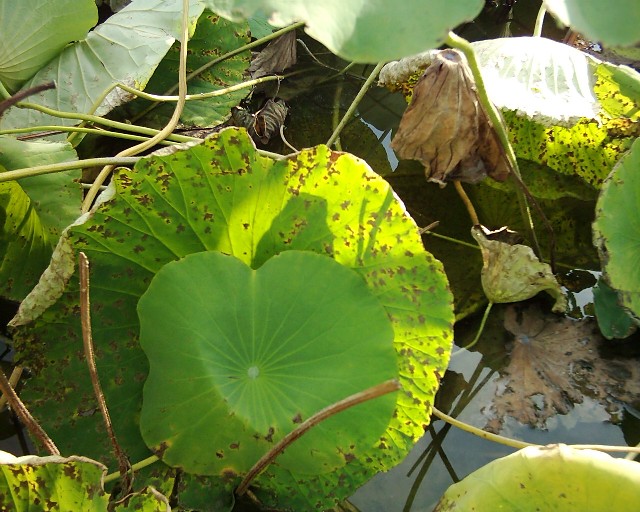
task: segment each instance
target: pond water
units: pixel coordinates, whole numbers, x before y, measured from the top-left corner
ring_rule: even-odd
[[[480,341],[470,350],[460,349],[473,339],[478,329],[485,303],[479,280],[480,254],[469,232],[472,225],[452,186],[442,189],[425,181],[422,167],[414,162],[399,162],[389,145],[406,105],[402,96],[374,87],[360,105],[357,118],[350,122],[340,139],[341,148],[365,159],[375,171],[386,177],[420,227],[440,223],[423,237],[425,247],[443,262],[456,297],[456,305],[462,319],[456,325],[454,354],[435,403],[438,409],[467,423],[480,427],[497,425],[491,401],[504,384],[500,379],[511,359],[515,335],[507,329],[508,315],[526,313],[528,307],[545,323],[554,323],[558,318],[549,316],[551,301],[542,296],[532,300],[515,314],[508,306],[494,306]],[[387,473],[379,474],[349,498],[353,508],[363,512],[384,512],[431,511],[448,486],[490,461],[513,452],[512,448],[481,439],[434,418],[428,430],[404,462]],[[640,443],[640,413],[632,404],[593,389],[595,383],[586,378],[577,386],[581,398],[563,414],[552,415],[536,427],[523,424],[506,415],[498,423],[502,435],[537,444],[559,443],[633,445]],[[572,307],[568,322],[590,322],[591,287],[595,284],[599,264],[590,238],[596,193],[578,181],[569,180],[562,185],[567,195],[559,199],[541,201],[542,210],[549,213],[559,240],[557,257],[563,283],[570,294]],[[359,66],[352,69],[349,74],[328,80],[333,71],[321,68],[278,92],[290,104],[290,115],[285,132],[290,143],[299,148],[326,142],[339,115],[348,107],[371,68]],[[491,229],[506,225],[523,231],[522,221],[512,190],[483,185],[467,188],[481,218]],[[500,9],[488,12],[484,24],[477,23],[464,28],[463,34],[472,39],[498,36],[507,28],[515,35],[530,35],[539,2],[519,2],[509,23],[498,17]],[[23,436],[16,435],[11,416],[5,411],[0,417],[0,448],[18,455],[29,452],[29,445]],[[633,340],[604,348],[595,346],[598,358],[632,360],[638,367],[638,336]],[[307,45],[317,58],[337,70],[343,64],[308,40]],[[541,397],[534,397],[534,411],[545,408]],[[275,141],[268,149],[283,153],[288,151]],[[544,254],[547,246],[546,234],[540,234]],[[558,32],[550,22],[549,35],[558,36]],[[586,368],[580,375],[601,375]],[[5,314],[12,307],[5,303],[2,307]],[[566,343],[566,338],[559,337],[557,343]],[[533,167],[530,172],[547,172]],[[624,374],[614,377],[624,381]]]

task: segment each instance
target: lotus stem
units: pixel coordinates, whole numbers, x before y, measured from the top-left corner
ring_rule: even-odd
[[[129,471],[130,465],[126,455],[118,443],[112,424],[100,382],[95,361],[95,354],[92,337],[92,332],[90,310],[90,292],[89,262],[86,254],[80,251],[79,258],[80,290],[80,306],[81,326],[84,350],[91,381],[95,396],[103,418],[104,424],[118,463],[120,474],[124,481],[123,486],[125,490],[125,494],[129,492],[131,483],[126,477]]]
[[[537,15],[533,32],[533,37],[540,37],[542,33],[542,29],[546,12],[546,9],[542,3]]]
[[[22,375],[23,371],[23,367],[19,366],[15,366],[12,371],[11,375],[9,378],[9,383],[12,388],[15,389]],[[3,410],[8,401],[6,395],[2,394],[0,397],[0,411]]]
[[[179,79],[178,100],[172,116],[167,125],[150,139],[118,153],[116,157],[136,155],[152,147],[172,134],[178,123],[184,109],[187,90],[186,73],[186,65],[189,30],[189,19],[188,15],[189,7],[189,0],[182,0],[182,24],[180,44],[179,65],[178,79]],[[114,169],[114,165],[107,165],[100,172],[86,195],[82,205],[82,213],[88,212],[99,192],[100,188]]]
[[[122,139],[127,140],[142,141],[150,139],[145,136],[94,128],[88,128],[80,126],[42,125],[25,128],[21,128],[4,130],[0,130],[0,135],[12,135],[17,134],[34,133],[33,137],[17,137],[21,140],[29,138],[38,138],[42,136],[37,132],[56,132],[61,133],[65,132],[78,133],[85,133]],[[177,143],[166,140],[159,143],[167,146]],[[71,142],[71,136],[66,141]]]
[[[328,418],[351,407],[367,401],[400,389],[400,385],[396,379],[392,379],[354,394],[319,411],[300,424],[297,428],[287,434],[267,452],[264,456],[260,458],[248,472],[237,488],[235,493],[238,497],[244,494],[253,480],[281,453],[290,445],[313,427]]]
[[[494,303],[490,301],[487,305],[484,312],[481,322],[475,337],[470,343],[463,348],[468,350],[475,346],[479,340],[484,330],[487,319]]]
[[[12,106],[29,96],[36,94],[39,92],[55,88],[55,82],[51,81],[46,83],[35,86],[18,92],[0,103],[0,118],[4,112]]]
[[[119,165],[134,165],[141,157],[111,157],[109,158],[98,158],[72,161],[20,169],[0,173],[0,183],[10,181],[47,174],[75,169],[98,166],[102,166],[106,164]]]
[[[327,142],[326,144],[329,148],[335,143],[344,127],[351,118],[360,102],[378,75],[384,64],[384,62],[379,62],[369,76],[354,99]]]
[[[12,410],[17,416],[23,425],[26,427],[33,437],[39,440],[47,451],[52,455],[60,455],[60,452],[53,441],[30,413],[18,396],[3,371],[0,369],[0,390],[6,398]]]
[[[470,216],[472,223],[472,225],[476,226],[480,224],[476,211],[472,203],[462,185],[459,180],[454,180],[454,186],[457,192],[465,206]]]
[[[160,460],[156,455],[152,455],[147,458],[132,465],[130,464],[129,473],[134,473],[139,470],[144,468]],[[116,480],[121,476],[119,473],[114,472],[105,476],[103,482],[106,484]]]

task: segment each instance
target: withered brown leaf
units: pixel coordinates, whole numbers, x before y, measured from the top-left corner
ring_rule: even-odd
[[[251,77],[255,79],[264,76],[280,72],[292,66],[297,62],[296,31],[291,31],[280,36],[272,41],[261,51],[253,55],[249,70]]]
[[[267,144],[273,135],[279,133],[281,127],[284,123],[288,113],[288,107],[283,99],[275,98],[276,99],[269,98],[260,110],[254,114],[240,107],[236,107],[232,109],[232,121],[237,126],[246,128],[250,136],[263,144]]]
[[[424,165],[427,179],[442,185],[452,180],[474,183],[480,181],[487,175],[498,181],[503,181],[512,169],[493,126],[478,99],[473,77],[463,54],[452,48],[439,52],[415,86],[411,102],[404,114],[391,145],[400,158],[418,160]]]

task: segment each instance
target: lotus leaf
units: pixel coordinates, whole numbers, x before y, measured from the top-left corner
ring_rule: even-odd
[[[546,291],[556,300],[552,310],[559,312],[564,312],[566,308],[566,300],[559,285],[548,264],[540,261],[529,246],[518,244],[511,244],[501,241],[488,239],[482,229],[474,226],[471,231],[472,235],[480,247],[483,259],[483,266],[481,274],[482,286],[489,301],[495,303],[518,302],[532,297],[541,291]]]
[[[257,11],[270,15],[269,22],[277,26],[284,26],[296,21],[305,21],[307,33],[335,53],[348,60],[373,63],[414,54],[428,48],[441,46],[450,29],[473,18],[482,10],[483,2],[476,0],[462,0],[452,3],[445,0],[431,0],[428,4],[415,0],[399,3],[381,2],[373,3],[365,0],[309,2],[305,0],[289,0],[285,2],[278,0],[203,0],[210,9],[223,16],[236,21],[247,18]]]
[[[619,0],[612,9],[601,9],[597,3],[584,2],[580,0],[543,0],[543,4],[550,12],[555,17],[565,25],[582,34],[586,37],[610,45],[623,45],[630,46],[640,41],[640,35],[637,28],[640,24],[640,4],[635,0]]]
[[[166,264],[196,252],[217,251],[234,256],[253,269],[258,269],[273,256],[289,250],[309,251],[329,257],[358,273],[387,312],[393,328],[399,378],[403,391],[398,393],[395,413],[375,448],[370,450],[371,459],[385,461],[368,465],[356,459],[341,480],[339,488],[333,474],[307,479],[307,496],[300,493],[297,485],[277,490],[298,510],[323,501],[332,492],[331,501],[346,495],[373,474],[400,461],[423,432],[440,378],[447,366],[452,340],[452,300],[441,264],[425,251],[416,226],[389,186],[360,159],[318,146],[277,161],[258,155],[245,130],[229,128],[187,150],[172,150],[140,160],[133,171],[121,168],[114,177],[115,195],[96,210],[91,219],[69,230],[73,249],[85,251],[91,263],[91,297],[94,341],[98,368],[118,440],[133,462],[150,456],[135,420],[141,409],[143,383],[149,368],[138,341],[139,322],[135,312],[138,301],[157,272]],[[78,283],[74,275],[61,299],[33,323],[16,331],[19,355],[36,373],[23,392],[23,399],[62,449],[78,451],[112,464],[109,443],[103,434],[82,354],[78,307]],[[291,481],[285,468],[271,466],[263,477]],[[158,462],[156,471],[168,471],[167,467]]]
[[[75,170],[51,174],[8,182],[0,182],[0,295],[13,300],[22,300],[38,281],[51,256],[55,241],[65,227],[71,223],[80,213],[81,190],[78,184],[73,182]],[[0,165],[9,170],[68,161],[76,159],[75,151],[66,143],[29,142],[16,140],[10,137],[0,137]]]
[[[224,475],[245,473],[274,443],[315,412],[351,394],[397,376],[396,359],[392,346],[393,330],[385,311],[359,274],[328,257],[309,252],[287,251],[270,259],[255,271],[236,258],[215,252],[200,252],[164,266],[156,275],[137,305],[141,324],[140,344],[150,360],[150,373],[145,384],[141,423],[143,438],[167,464],[180,467],[191,473]],[[361,444],[372,445],[386,429],[397,398],[390,396],[345,412],[300,439],[278,459],[278,464],[305,474],[335,470],[357,455]]]
[[[433,512],[456,511],[497,510],[519,511],[552,510],[559,512],[572,512],[578,510],[588,510],[594,512],[608,512],[614,510],[629,510],[630,504],[640,502],[640,463],[614,458],[606,454],[592,450],[577,450],[565,445],[551,445],[546,447],[528,447],[508,456],[493,461],[448,488]]]
[[[27,88],[54,80],[58,87],[30,98],[29,102],[68,112],[90,113],[98,102],[96,114],[103,115],[119,105],[131,99],[130,94],[116,88],[109,92],[109,88],[119,82],[139,89],[143,89],[159,63],[176,39],[180,37],[182,0],[138,0],[129,5],[87,34],[85,38],[67,46],[60,54],[37,72],[22,88]],[[0,123],[3,129],[52,124],[76,125],[78,120],[57,118],[35,110],[13,108],[6,112]],[[190,0],[189,25],[192,33],[197,20],[204,8],[199,0]],[[107,96],[99,102],[103,95],[108,92]]]
[[[19,2],[0,1],[0,80],[9,91],[14,91],[54,57],[69,43],[83,38],[98,20],[98,14],[95,2],[91,0],[54,0],[43,3],[38,0],[24,0]],[[23,28],[29,26],[29,31]]]
[[[603,268],[608,284],[617,291],[620,303],[632,313],[636,318],[640,318],[640,268],[638,264],[638,254],[640,254],[640,172],[640,139],[637,139],[630,150],[615,167],[604,183],[596,207],[596,219],[593,225],[594,243],[598,249]]]
[[[66,458],[58,456],[39,457],[33,456],[15,457],[7,452],[0,452],[0,503],[3,510],[13,510],[22,511],[35,510],[34,505],[41,504],[40,510],[80,510],[90,512],[107,511],[108,496],[101,487],[102,479],[106,469],[102,464],[84,457],[74,456]]]

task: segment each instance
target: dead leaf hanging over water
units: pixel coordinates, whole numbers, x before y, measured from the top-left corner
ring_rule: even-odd
[[[636,358],[623,358],[605,359],[599,356],[598,344],[602,340],[593,321],[577,321],[544,313],[536,306],[510,306],[505,310],[504,326],[514,337],[509,363],[496,382],[496,394],[490,406],[484,412],[491,417],[484,429],[499,433],[506,416],[511,417],[524,424],[543,429],[547,420],[557,413],[566,414],[586,396],[599,401],[609,409],[612,402],[640,402],[640,360]]]
[[[471,234],[480,247],[483,260],[483,267],[481,273],[482,286],[486,296],[491,302],[496,303],[518,302],[532,297],[541,291],[545,291],[555,298],[553,309],[556,312],[564,312],[567,306],[564,294],[549,265],[539,260],[530,247],[520,244],[513,244],[487,238],[487,230],[482,226],[474,226],[471,230]]]
[[[296,32],[290,31],[280,36],[272,41],[261,51],[253,55],[249,70],[252,78],[258,78],[280,72],[294,65],[297,61]]]
[[[441,184],[453,180],[475,183],[488,175],[499,182],[507,178],[511,168],[497,135],[478,99],[472,75],[464,56],[456,50],[449,49],[439,52],[415,86],[411,102],[403,116],[397,133],[391,145],[400,158],[420,160],[425,167],[425,173],[428,179]]]
[[[281,126],[283,126],[288,113],[288,107],[282,99],[277,98],[275,99],[269,98],[260,110],[254,114],[241,107],[235,107],[232,111],[232,121],[237,126],[246,128],[250,136],[255,140],[263,144],[267,144],[273,135],[279,133]]]

